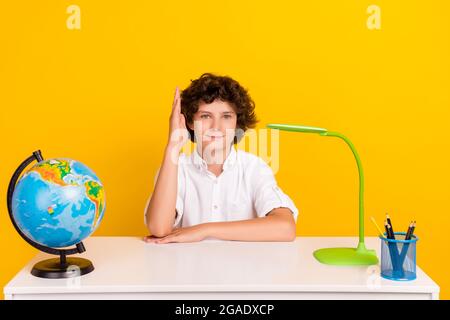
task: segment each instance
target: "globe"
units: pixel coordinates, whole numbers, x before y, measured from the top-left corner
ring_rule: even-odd
[[[27,237],[41,245],[53,248],[64,248],[78,243],[93,233],[99,225],[103,217],[105,209],[105,195],[103,186],[99,179],[93,171],[80,162],[71,159],[59,158],[40,161],[24,173],[16,185],[12,197],[12,215],[18,227]]]

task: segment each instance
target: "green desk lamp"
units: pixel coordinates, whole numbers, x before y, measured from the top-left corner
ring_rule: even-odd
[[[316,133],[322,136],[338,137],[344,140],[350,148],[356,160],[359,173],[359,242],[357,248],[326,248],[317,250],[313,253],[315,258],[322,263],[332,265],[373,265],[378,263],[378,259],[374,250],[369,250],[365,247],[364,238],[364,204],[363,200],[364,186],[364,180],[363,171],[360,159],[355,148],[349,139],[343,135],[335,132],[331,132],[326,129],[321,128],[297,125],[279,124],[268,124],[267,127],[273,129],[277,129],[287,131],[310,133]]]

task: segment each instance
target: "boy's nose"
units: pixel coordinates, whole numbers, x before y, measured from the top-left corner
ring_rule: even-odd
[[[220,121],[217,119],[213,119],[213,121],[211,129],[218,130],[220,130]]]

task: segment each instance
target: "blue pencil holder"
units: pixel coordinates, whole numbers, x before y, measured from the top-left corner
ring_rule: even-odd
[[[410,240],[405,240],[406,233],[400,232],[395,232],[395,240],[386,238],[386,234],[384,234],[385,238],[380,236],[381,242],[381,276],[386,279],[398,281],[408,281],[416,279],[416,244],[419,239],[413,235]]]

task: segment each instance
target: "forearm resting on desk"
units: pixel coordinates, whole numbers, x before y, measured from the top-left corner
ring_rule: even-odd
[[[293,241],[296,236],[296,227],[295,222],[289,209],[280,208],[274,210],[268,215],[264,217],[247,220],[226,222],[215,222],[207,223],[208,236],[224,240],[251,241]]]
[[[159,243],[161,244],[175,242],[194,242],[202,240],[209,237],[225,240],[246,241],[291,241],[295,240],[296,234],[296,226],[295,221],[290,210],[286,208],[278,208],[273,210],[265,217],[239,221],[217,222],[210,222],[187,227],[174,229],[170,234],[164,237],[146,236],[144,240],[150,243]]]

